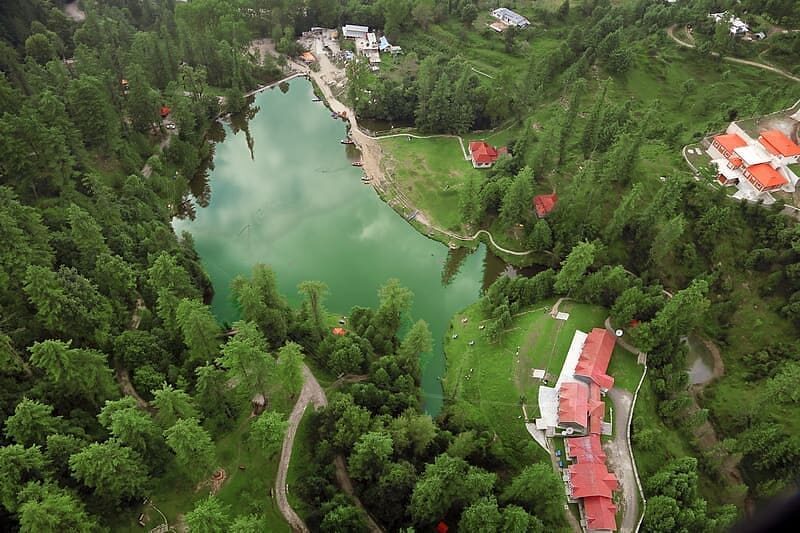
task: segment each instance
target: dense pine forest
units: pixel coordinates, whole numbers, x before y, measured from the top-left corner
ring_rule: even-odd
[[[659,431],[634,418],[634,442],[662,461],[644,487],[653,504],[643,522],[647,531],[725,531],[743,512],[728,503],[742,496],[757,503],[792,489],[800,472],[800,410],[796,384],[800,366],[800,226],[776,207],[735,203],[679,170],[655,188],[651,180],[683,145],[735,119],[787,108],[800,94],[795,85],[774,80],[713,105],[701,99],[697,82],[684,85],[680,102],[624,93],[615,83],[658,54],[665,26],[695,21],[699,61],[711,61],[711,52],[737,53],[737,44],[721,39],[704,19],[707,12],[740,6],[777,24],[800,24],[800,8],[793,0],[689,1],[675,9],[658,0],[558,2],[554,7],[519,1],[561,44],[544,52],[511,31],[496,51],[514,57],[515,65],[490,78],[479,78],[427,29],[466,26],[497,3],[462,0],[81,0],[82,21],[70,19],[59,0],[5,0],[0,7],[0,527],[5,532],[107,531],[124,529],[151,493],[175,486],[193,494],[219,467],[214,447],[235,433],[248,453],[275,462],[291,407],[303,389],[305,365],[334,384],[327,407],[310,414],[306,464],[295,490],[313,531],[367,531],[372,520],[392,531],[413,527],[426,532],[443,519],[461,531],[537,532],[566,530],[562,484],[549,462],[523,463],[529,454],[502,442],[462,406],[448,405],[435,420],[421,410],[419,357],[432,348],[428,326],[409,317],[413,295],[393,279],[380,288],[377,307],[348,310],[348,336],[331,335],[336,318],[324,308],[326,285],[311,280],[298,286],[304,304],[291,308],[266,264],[232,284],[242,320],[222,326],[208,307],[214,291],[189,234],[176,235],[170,222],[207,201],[217,117],[229,113],[255,113],[243,94],[283,75],[284,58],[260,57],[250,49],[251,39],[269,37],[284,55],[301,52],[294,39],[311,27],[356,23],[381,28],[408,51],[392,76],[375,76],[357,63],[350,68],[349,102],[362,116],[414,124],[421,132],[460,132],[512,124],[510,156],[458,194],[459,214],[467,227],[527,228],[519,240],[539,252],[546,269],[532,278],[502,278],[485,293],[480,306],[493,317],[486,335],[500,336],[512,313],[558,294],[607,307],[616,324],[640,323],[631,339],[648,354],[659,419],[691,440],[692,426],[710,419],[722,438],[718,448],[679,457],[659,452]],[[235,505],[210,495],[181,512],[188,531],[284,531],[268,502],[269,487],[234,493]],[[700,330],[723,347],[727,376],[705,392],[699,413],[689,418],[684,335]],[[534,190],[547,190],[567,174],[552,218],[535,222],[528,205]],[[800,33],[783,36],[765,54],[794,68],[800,55]],[[723,487],[722,463],[733,460],[745,474],[737,487]],[[338,474],[345,466],[363,508],[343,489]]]

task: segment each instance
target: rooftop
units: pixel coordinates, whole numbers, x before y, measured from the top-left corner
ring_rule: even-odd
[[[473,141],[469,143],[469,150],[473,161],[480,164],[491,163],[497,160],[498,156],[498,152],[494,147],[483,141]]]
[[[604,530],[615,531],[617,528],[615,517],[617,511],[617,507],[610,498],[595,496],[585,498],[583,501],[588,530]]]
[[[607,390],[613,387],[614,379],[606,373],[615,344],[615,337],[604,328],[594,328],[588,335],[583,347],[575,372],[575,376],[587,378],[592,381],[601,388]]]
[[[494,10],[491,14],[496,18],[503,18],[516,25],[521,26],[525,25],[529,25],[531,23],[526,18],[511,10],[505,7],[501,7]]]
[[[736,148],[734,152],[737,156],[741,158],[746,166],[755,165],[768,162],[772,160],[772,156],[760,145],[754,144],[747,146]]]
[[[553,210],[557,202],[558,198],[557,194],[553,193],[554,194],[539,195],[534,197],[533,202],[536,213],[539,218],[543,218]]]
[[[576,382],[570,382],[562,384],[559,390],[558,420],[560,425],[567,423],[573,423],[585,428],[588,426],[588,414],[589,390],[587,384]]]
[[[789,181],[775,169],[767,163],[753,165],[748,167],[747,170],[760,185],[765,188],[770,188],[782,186]]]
[[[612,498],[612,491],[619,489],[619,483],[615,475],[607,470],[605,464],[591,463],[579,463],[569,466],[571,492],[571,496],[575,499],[581,498],[598,497]]]
[[[781,131],[777,130],[762,131],[759,141],[768,151],[776,155],[787,157],[791,157],[800,155],[800,147]]]
[[[715,142],[716,141],[724,148],[729,152],[733,152],[737,148],[742,147],[747,145],[747,142],[738,135],[736,134],[726,134],[720,135],[714,137]]]
[[[606,460],[606,455],[602,448],[600,437],[597,433],[582,437],[573,437],[565,440],[567,456],[575,458],[578,463],[597,463],[604,464]]]

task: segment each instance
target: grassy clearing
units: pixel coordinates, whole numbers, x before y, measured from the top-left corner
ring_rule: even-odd
[[[629,352],[617,344],[614,350],[608,369],[608,374],[614,378],[614,386],[634,393],[643,372],[643,367],[637,363],[637,355]]]
[[[545,452],[538,447],[525,429],[520,406],[520,398],[525,398],[529,418],[539,415],[537,403],[539,382],[531,377],[531,369],[542,368],[555,375],[559,373],[576,328],[585,331],[601,325],[607,311],[600,307],[565,302],[560,309],[570,313],[569,321],[555,321],[546,310],[554,303],[550,300],[534,306],[527,311],[514,317],[512,326],[498,343],[490,343],[479,328],[484,319],[478,304],[474,304],[453,318],[445,343],[447,370],[443,385],[447,401],[453,402],[468,415],[482,422],[492,429],[507,452],[509,462],[519,469],[532,462],[546,460]]]
[[[413,204],[431,217],[431,222],[454,231],[460,229],[459,192],[465,181],[471,177],[480,176],[480,171],[473,168],[470,162],[466,161],[456,138],[442,137],[426,139],[413,139],[409,141],[404,136],[382,140],[381,144],[387,156],[385,164],[401,191],[410,199]]]

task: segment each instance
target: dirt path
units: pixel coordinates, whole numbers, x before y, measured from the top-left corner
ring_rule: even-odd
[[[420,210],[407,198],[386,173],[382,165],[384,158],[378,137],[370,136],[359,127],[356,114],[333,94],[331,85],[343,85],[346,80],[346,73],[333,63],[323,51],[321,38],[313,41],[313,52],[318,59],[319,71],[313,71],[306,66],[290,60],[289,65],[295,71],[308,74],[316,83],[321,91],[328,106],[334,112],[343,114],[350,125],[350,136],[362,154],[363,169],[371,184],[379,191],[386,191],[390,188],[395,192],[397,201],[409,212],[414,214],[413,218],[427,228],[429,232],[433,231],[462,242],[472,242],[485,234],[492,246],[499,251],[510,255],[523,256],[530,254],[533,250],[517,251],[504,248],[496,243],[491,233],[485,230],[478,230],[473,236],[463,236],[433,224],[427,214]],[[260,43],[255,46],[275,54],[272,47]],[[396,137],[407,136],[424,138],[408,134],[391,134]],[[466,155],[462,139],[456,136],[461,144],[462,152]]]
[[[616,343],[623,347],[626,350],[633,354],[637,354],[637,363],[642,365],[646,364],[647,354],[639,350],[635,347],[630,344],[621,337],[616,337],[616,332],[612,325],[609,317],[607,317],[604,323],[606,330],[610,332],[616,339]]]
[[[127,369],[123,367],[119,362],[114,366],[115,374],[115,378],[123,394],[132,397],[136,402],[138,407],[151,413],[155,413],[156,410],[145,400],[139,395],[132,383]],[[129,330],[138,330],[141,320],[141,311],[145,309],[144,302],[140,296],[136,301],[134,309],[131,315]]]
[[[611,470],[617,474],[622,490],[622,497],[621,508],[623,515],[619,530],[623,533],[631,533],[635,531],[639,516],[639,495],[628,437],[629,426],[628,426],[633,400],[633,396],[630,392],[614,387],[608,393],[614,405],[613,439],[605,443],[605,449]]]
[[[294,531],[305,532],[310,531],[303,521],[296,513],[288,501],[287,492],[287,477],[294,441],[298,427],[309,404],[317,408],[327,406],[327,398],[324,391],[308,367],[303,365],[304,383],[295,405],[289,417],[287,430],[284,439],[275,484],[276,500],[281,513]],[[351,497],[356,505],[364,511],[371,531],[378,532],[384,531],[374,521],[355,494],[342,456],[337,456],[334,462],[337,481],[343,491]]]
[[[800,78],[796,77],[789,73],[779,68],[763,63],[727,56],[721,56],[722,60],[754,67],[773,72],[796,82],[800,82]],[[669,37],[675,42],[681,46],[693,49],[697,47],[693,44],[680,39],[673,33],[677,25],[672,25],[666,30]],[[720,57],[720,54],[716,52],[712,52],[711,55],[715,57]]]

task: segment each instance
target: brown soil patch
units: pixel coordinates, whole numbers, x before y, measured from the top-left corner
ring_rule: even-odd
[[[227,480],[228,478],[227,472],[222,468],[218,468],[212,475],[210,478],[202,481],[196,486],[196,492],[208,487],[210,495],[216,495],[221,489]]]

